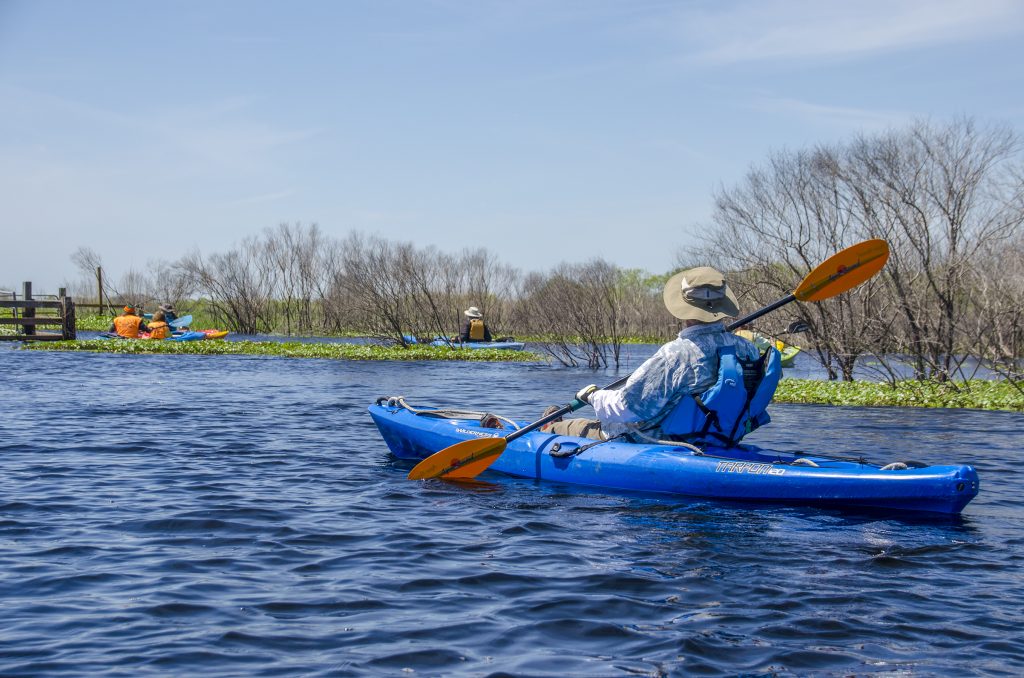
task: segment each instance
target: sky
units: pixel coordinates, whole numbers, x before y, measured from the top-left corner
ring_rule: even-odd
[[[339,0],[335,1],[185,0],[0,0],[0,289],[17,289],[28,279],[42,293],[80,277],[69,257],[81,246],[100,253],[109,277],[198,250],[211,255],[283,222],[317,224],[330,237],[358,231],[452,252],[483,247],[526,272],[601,257],[623,267],[666,273],[711,222],[715,191],[735,185],[772,151],[799,149],[901,127],[920,119],[941,121],[964,115],[1024,132],[1024,6],[1021,0],[697,0]]]

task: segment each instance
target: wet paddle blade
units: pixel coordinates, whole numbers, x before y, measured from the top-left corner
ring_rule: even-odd
[[[463,441],[443,449],[423,460],[410,471],[408,478],[414,480],[434,478],[442,476],[448,478],[471,478],[483,471],[505,450],[506,442],[504,438],[481,438]]]
[[[446,480],[453,480],[465,482],[470,481],[483,472],[492,464],[497,460],[501,453],[505,449],[503,445],[501,450],[494,450],[482,457],[470,462],[464,463],[455,470],[443,474],[439,477]]]
[[[878,273],[886,263],[889,255],[889,247],[885,240],[873,239],[856,244],[837,253],[818,266],[806,276],[793,293],[799,301],[819,301],[830,298],[855,287]]]

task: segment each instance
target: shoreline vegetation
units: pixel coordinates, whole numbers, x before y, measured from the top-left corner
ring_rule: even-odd
[[[543,359],[531,352],[502,349],[460,349],[419,345],[404,348],[369,344],[261,341],[168,341],[91,339],[85,340],[42,342],[26,344],[23,348],[29,350],[134,354],[238,355],[320,359],[386,361],[469,361],[492,362],[539,362]]]
[[[76,330],[81,331],[106,331],[113,320],[113,316],[99,315],[81,316],[76,319]],[[367,336],[365,332],[354,330],[345,331],[327,331],[314,335],[307,336],[294,333],[290,335],[280,334],[274,334],[265,336],[285,336],[310,339],[323,338],[362,338]],[[516,334],[516,340],[528,343],[535,343],[561,341],[572,343],[583,341],[583,338],[577,336],[565,338],[542,335],[526,335]],[[619,341],[623,344],[661,344],[666,340],[663,336],[620,336]],[[183,311],[198,318],[191,324],[196,327],[215,327],[216,323],[192,311]],[[611,342],[611,337],[601,337],[602,341]],[[457,334],[457,330],[453,330],[450,334]]]
[[[1012,382],[1005,380],[973,379],[966,381],[939,383],[933,381],[901,380],[893,383],[862,381],[832,381],[783,378],[773,399],[774,403],[875,407],[901,407],[954,408],[1024,412],[1024,382]]]
[[[880,376],[946,383],[974,378],[977,367],[1019,383],[1024,379],[1024,261],[1024,136],[1009,126],[959,117],[945,122],[916,121],[884,132],[771,153],[735,184],[722,186],[711,195],[714,210],[695,237],[681,240],[670,269],[625,268],[602,257],[576,263],[564,261],[542,270],[520,270],[484,247],[453,252],[354,230],[324,231],[316,224],[282,222],[253,233],[228,249],[205,253],[196,248],[176,260],[156,259],[116,280],[104,274],[101,254],[81,246],[70,257],[80,277],[64,287],[85,308],[116,311],[126,304],[152,310],[165,303],[194,316],[194,327],[223,329],[243,336],[345,337],[353,330],[398,345],[455,333],[469,307],[480,308],[493,336],[514,336],[567,367],[622,368],[623,344],[669,342],[678,332],[679,322],[664,312],[664,286],[675,272],[704,264],[722,270],[743,309],[764,308],[794,291],[812,267],[857,241],[884,239],[892,253],[879,273],[837,297],[792,306],[785,312],[757,319],[749,330],[805,348],[832,380],[852,381],[862,360],[877,360]],[[108,324],[104,318],[87,323],[94,330]]]
[[[425,346],[398,347],[336,343],[229,341],[162,342],[158,341],[124,341],[101,339],[26,344],[23,349],[57,351],[140,354],[239,355],[314,359],[396,361],[427,361],[540,362],[544,358],[532,352],[495,349],[459,349]],[[813,404],[864,407],[903,407],[958,408],[1024,412],[1024,384],[1002,380],[976,379],[946,384],[929,381],[905,380],[892,383],[862,381],[830,381],[788,378],[782,379],[773,402],[789,404]]]

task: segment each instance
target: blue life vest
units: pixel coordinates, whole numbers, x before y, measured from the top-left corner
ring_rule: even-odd
[[[700,396],[686,394],[661,422],[661,430],[671,439],[693,442],[701,442],[729,447],[736,445],[745,435],[771,421],[766,409],[775,392],[782,373],[780,352],[771,347],[756,360],[746,361],[739,359],[733,345],[718,349],[719,365],[717,382]]]

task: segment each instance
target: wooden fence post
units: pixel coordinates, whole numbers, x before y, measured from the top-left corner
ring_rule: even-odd
[[[28,302],[32,300],[32,283],[26,280],[23,284],[23,296],[25,301]],[[34,309],[29,303],[23,311],[22,316],[23,319],[34,318],[36,314]],[[35,324],[26,324],[22,326],[25,335],[27,336],[36,334]]]
[[[60,310],[62,321],[61,331],[63,340],[73,340],[77,338],[76,320],[75,313],[75,304],[71,298],[66,296],[66,288],[60,288],[59,291]]]

